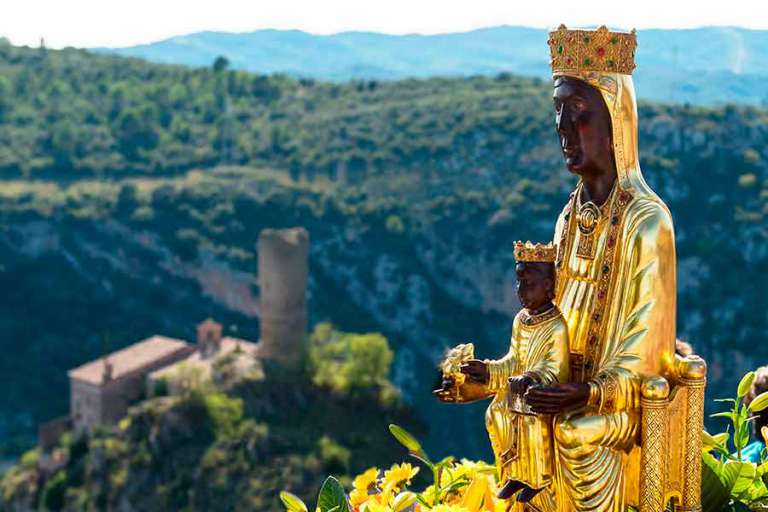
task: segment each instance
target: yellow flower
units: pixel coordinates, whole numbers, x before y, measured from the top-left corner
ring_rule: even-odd
[[[418,473],[419,469],[418,467],[414,467],[409,463],[404,463],[400,464],[395,464],[388,470],[384,472],[383,487],[386,492],[395,492],[410,484],[411,479]]]
[[[360,475],[356,476],[353,482],[354,487],[350,494],[350,502],[353,508],[355,508],[366,502],[376,491],[377,478],[379,470],[375,467],[373,467],[368,469]]]
[[[360,512],[392,512],[392,508],[390,506],[381,503],[376,500],[369,500],[360,508]]]
[[[352,508],[357,508],[368,500],[370,496],[367,491],[362,491],[358,489],[351,490],[349,497]]]
[[[469,512],[469,510],[462,506],[454,505],[439,504],[430,509],[433,512]]]
[[[359,512],[391,512],[391,505],[394,497],[392,493],[386,490],[382,491],[381,493],[363,494],[364,491],[356,489],[350,493],[350,500],[353,510],[359,510]]]
[[[365,491],[367,493],[375,489],[379,470],[375,467],[371,467],[361,474],[355,477],[353,484],[355,490]]]

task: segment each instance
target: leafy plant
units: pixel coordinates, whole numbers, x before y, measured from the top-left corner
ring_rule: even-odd
[[[412,434],[395,424],[389,424],[389,431],[407,449],[409,454],[429,468],[433,477],[433,482],[419,493],[407,489],[412,477],[419,472],[408,463],[396,464],[382,474],[375,466],[354,478],[354,488],[348,499],[338,482],[330,477],[325,481],[318,497],[318,512],[346,512],[350,510],[362,512],[403,512],[407,511],[476,512],[492,510],[500,503],[492,490],[495,485],[495,468],[484,463],[465,460],[458,462],[451,456],[434,463],[424,450],[421,444]],[[307,507],[299,498],[288,492],[282,492],[280,496],[287,512],[307,512]]]
[[[746,506],[752,509],[768,508],[768,463],[764,449],[759,464],[743,460],[743,451],[750,442],[750,426],[755,418],[754,414],[768,407],[768,392],[760,394],[747,405],[743,402],[755,378],[755,372],[748,372],[737,385],[737,398],[721,399],[716,401],[732,404],[730,410],[716,413],[711,416],[729,419],[730,423],[724,432],[714,435],[704,432],[702,487],[702,503],[704,512],[719,512],[725,510],[739,510]],[[733,451],[728,445],[732,441]]]
[[[338,480],[330,475],[324,482],[319,492],[317,500],[317,512],[350,512],[350,509],[345,492]],[[287,512],[307,512],[307,506],[300,498],[283,490],[280,494],[280,498],[286,508]]]

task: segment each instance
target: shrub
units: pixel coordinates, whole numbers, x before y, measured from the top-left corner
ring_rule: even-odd
[[[336,332],[329,324],[319,324],[311,336],[310,351],[309,357],[313,383],[318,386],[330,388],[333,392],[344,395],[360,395],[367,391],[379,390],[388,384],[388,377],[394,356],[385,337],[379,333],[365,334]]]
[[[59,511],[64,507],[66,494],[67,482],[65,471],[59,471],[50,478],[43,489],[42,502],[45,510],[52,511]]]
[[[23,467],[28,468],[32,468],[36,467],[39,457],[39,451],[36,449],[30,449],[21,456],[21,460],[20,462]]]
[[[213,392],[204,395],[204,401],[207,412],[213,426],[214,433],[217,438],[227,438],[231,437],[237,432],[237,428],[243,419],[243,403],[241,399],[237,398],[231,398],[223,393],[217,392]]]

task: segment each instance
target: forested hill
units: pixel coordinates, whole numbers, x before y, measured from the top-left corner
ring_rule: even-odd
[[[213,315],[248,339],[258,337],[254,245],[260,228],[305,225],[311,235],[310,323],[328,319],[344,330],[385,333],[397,352],[392,378],[432,425],[430,444],[436,452],[475,455],[488,445],[475,429],[483,429],[478,409],[440,406],[430,396],[435,362],[447,345],[475,340],[480,357],[493,357],[504,352],[511,318],[517,307],[513,292],[511,243],[515,238],[550,239],[554,220],[575,181],[564,171],[554,133],[549,86],[542,81],[506,75],[453,79],[327,83],[227,70],[224,60],[200,70],[75,51],[46,51],[0,46],[0,284],[0,370],[7,384],[0,398],[0,438],[28,443],[37,422],[67,411],[66,370],[98,355],[108,343],[113,349],[155,333],[192,339],[194,323]],[[644,174],[672,210],[678,235],[678,331],[711,361],[711,397],[731,393],[722,388],[749,367],[767,362],[768,288],[768,113],[754,108],[728,106],[716,109],[640,104],[640,145]]]

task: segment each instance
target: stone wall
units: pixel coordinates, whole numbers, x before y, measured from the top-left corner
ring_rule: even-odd
[[[75,431],[80,432],[84,431],[91,432],[101,421],[101,391],[99,386],[81,381],[76,379],[70,379],[70,413]]]

